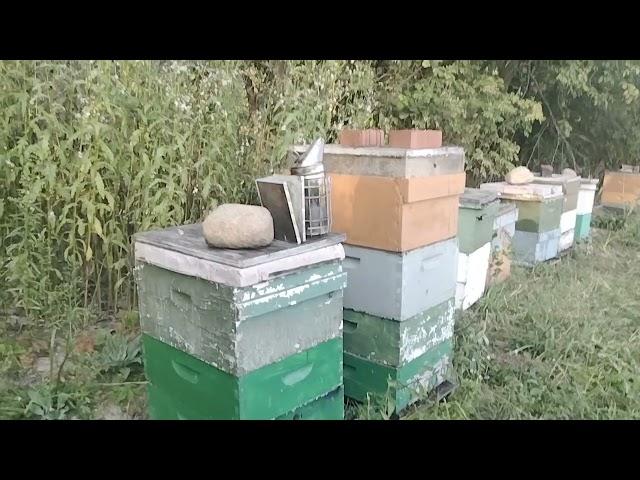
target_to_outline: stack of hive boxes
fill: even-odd
[[[393,400],[396,411],[400,411],[425,391],[443,383],[451,365],[454,303],[456,280],[456,237],[458,222],[458,198],[465,188],[464,151],[457,147],[434,148],[358,147],[327,145],[324,151],[325,170],[331,178],[332,231],[346,233],[344,266],[349,278],[344,300],[344,383],[346,396],[361,401],[380,395]]]
[[[601,201],[601,205],[609,209],[618,210],[626,210],[635,205],[640,199],[640,174],[637,167],[628,167],[624,166],[620,171],[606,171],[603,182]]]
[[[510,275],[511,267],[512,241],[515,234],[518,213],[517,204],[508,202],[501,201],[499,205],[493,228],[493,236],[491,244],[492,251],[489,271],[487,277],[487,287],[506,280]]]
[[[458,268],[455,303],[457,309],[465,310],[481,298],[484,293],[491,255],[491,244],[494,228],[494,223],[498,212],[499,204],[496,193],[488,190],[467,188],[459,200],[458,246]]]
[[[557,256],[560,239],[560,219],[562,214],[564,199],[561,186],[536,184],[512,185],[505,182],[484,183],[479,188],[496,192],[502,201],[516,204],[518,211],[518,219],[516,223],[516,230],[512,240],[513,262],[530,266],[548,260]]]
[[[135,238],[136,269],[146,374],[149,381],[149,410],[152,419],[342,419],[344,415],[342,379],[342,304],[346,277],[342,269],[344,236],[334,234],[299,245],[277,241],[265,248],[252,250],[231,250],[208,248],[203,238],[201,225],[197,224],[138,234]]]
[[[590,234],[590,230],[591,220],[598,180],[599,179],[582,179],[578,196],[578,200],[575,230],[575,237],[576,241],[588,238]]]
[[[552,185],[557,185],[561,186],[564,197],[563,207],[560,222],[560,233],[561,235],[558,248],[559,252],[563,252],[571,248],[574,243],[578,198],[581,182],[580,177],[573,175],[554,174],[549,177],[535,176],[533,182],[537,184]]]

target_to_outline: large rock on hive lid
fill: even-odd
[[[207,216],[202,225],[203,233],[207,244],[211,247],[237,249],[248,248],[259,248],[269,245],[274,239],[273,219],[269,211],[265,208],[258,206],[235,204],[223,204],[218,207]]]
[[[530,183],[534,177],[532,172],[526,167],[522,166],[515,168],[508,173],[505,177],[506,182],[512,185],[520,185]]]

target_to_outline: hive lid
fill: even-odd
[[[491,183],[485,183],[480,186],[480,189],[493,191],[497,193],[499,198],[512,200],[525,201],[544,201],[563,197],[562,185],[549,185],[532,183],[521,185],[512,185],[505,182],[493,182]]]
[[[573,176],[558,174],[554,174],[550,177],[543,177],[538,173],[534,173],[534,178],[533,182],[539,184],[559,185],[563,185],[567,183],[571,183],[573,182],[580,183],[581,177],[577,176]]]
[[[405,178],[464,173],[464,148],[451,146],[427,149],[416,149],[396,148],[383,146],[377,147],[354,147],[332,144],[325,144],[324,149],[324,155],[323,159],[325,172],[330,173],[348,175],[382,176],[388,177]],[[298,145],[289,148],[289,154],[295,158],[309,149],[307,145]]]
[[[205,261],[237,268],[246,268],[267,263],[305,253],[309,253],[330,246],[346,241],[346,235],[333,233],[320,237],[309,239],[304,243],[298,244],[275,240],[268,246],[257,249],[222,249],[208,247],[202,233],[202,224],[193,224],[134,234],[134,242],[153,246],[166,251],[179,253],[197,260]],[[310,255],[308,264],[316,263]]]
[[[622,170],[616,171],[605,170],[605,175],[615,175],[628,176],[632,176],[636,177],[640,176],[640,173],[637,172],[625,171]]]
[[[492,202],[497,201],[498,197],[497,192],[489,190],[483,190],[476,188],[465,188],[464,193],[460,196],[459,203],[460,207],[472,209],[480,209]]]
[[[597,178],[594,179],[590,178],[581,178],[581,184],[584,185],[592,184],[597,186],[599,182],[599,179]]]

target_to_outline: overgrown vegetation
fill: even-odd
[[[478,306],[466,312],[456,325],[456,348],[454,362],[459,378],[459,389],[447,401],[436,405],[427,404],[409,410],[404,418],[413,419],[623,419],[640,418],[640,385],[637,374],[640,368],[640,304],[636,279],[640,273],[640,216],[628,217],[623,227],[617,231],[596,230],[593,242],[580,245],[572,255],[555,264],[543,264],[532,270],[516,269],[510,280],[489,290]]]
[[[135,327],[136,296],[132,275],[131,235],[137,231],[198,221],[216,202],[257,202],[253,179],[283,168],[286,149],[293,143],[307,142],[320,135],[332,142],[343,125],[389,128],[394,127],[441,128],[446,142],[465,147],[470,185],[497,178],[517,164],[571,166],[595,176],[620,163],[637,164],[640,133],[638,113],[640,62],[614,61],[328,61],[100,62],[0,61],[0,219],[0,313],[6,330],[42,332],[43,340],[65,351],[90,327],[108,322]],[[44,418],[81,410],[84,397],[64,394],[72,379],[51,368],[48,389],[0,407],[22,411],[24,401],[31,401],[29,411]],[[111,367],[99,374],[127,379],[130,359],[137,358],[136,345],[115,344]],[[0,363],[8,375],[20,364],[19,356],[34,354],[33,345],[7,342],[0,345]],[[74,355],[69,353],[61,371],[65,372]],[[128,331],[127,342],[133,341],[135,330]]]

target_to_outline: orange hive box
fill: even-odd
[[[622,172],[606,172],[603,181],[603,190],[601,200],[602,205],[632,205],[640,200],[640,174],[636,173]]]
[[[347,244],[395,252],[403,252],[455,237],[457,233],[458,213],[458,201],[465,188],[464,151],[461,147],[448,147],[420,149],[385,147],[352,147],[330,144],[325,145],[323,163],[331,184],[332,231],[347,234]],[[296,146],[291,149],[293,155],[306,151],[307,146]]]
[[[414,249],[456,236],[458,220],[458,197],[465,189],[465,172],[455,174],[418,178],[398,178],[377,176],[330,174],[331,188],[332,232],[345,232],[349,244],[397,252],[401,252]]]

